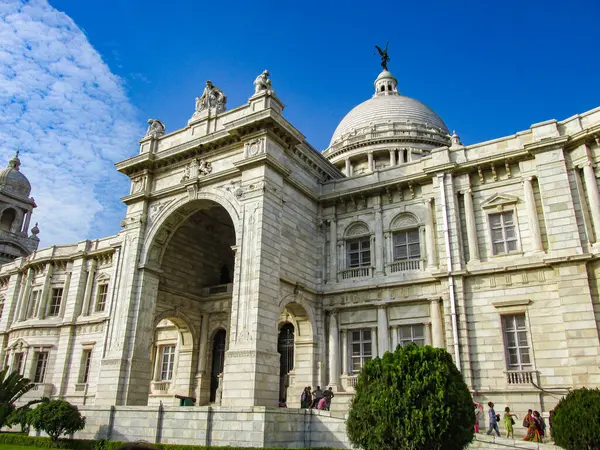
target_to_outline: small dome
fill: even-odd
[[[4,191],[8,193],[13,193],[23,197],[29,197],[31,190],[31,185],[27,178],[21,173],[19,168],[21,163],[18,157],[18,153],[8,162],[8,167],[0,171],[0,191]]]

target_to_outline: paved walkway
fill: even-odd
[[[468,448],[469,450],[476,449],[503,450],[507,450],[512,448],[521,449],[557,450],[563,450],[562,448],[551,444],[541,444],[524,441],[519,439],[515,440],[492,436],[488,436],[480,433],[475,436],[475,440]]]

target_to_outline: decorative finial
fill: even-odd
[[[38,227],[38,222],[37,221],[35,225],[31,230],[31,232],[36,238],[40,231]]]
[[[379,46],[375,46],[378,51],[380,56],[381,56],[381,66],[385,72],[386,70],[387,72],[387,64],[390,60],[390,58],[388,55],[388,50],[389,40],[386,44],[385,50],[382,50]]]
[[[13,158],[9,160],[8,167],[18,171],[21,164],[19,158],[18,159],[19,153],[21,151],[17,150],[14,157]]]
[[[463,145],[461,141],[460,142],[460,138],[457,134],[455,130],[454,130],[452,135],[451,136],[451,148],[462,147]]]

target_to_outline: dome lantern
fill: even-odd
[[[375,92],[374,97],[378,96],[387,95],[399,95],[399,92],[397,90],[397,81],[390,71],[384,70],[380,74],[377,78],[374,83],[375,87]]]

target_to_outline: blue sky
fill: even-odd
[[[218,2],[111,0],[92,2],[77,0],[25,1],[9,0],[0,6],[0,156],[6,161],[17,144],[23,149],[23,171],[32,182],[43,246],[116,233],[125,210],[118,199],[128,192],[127,180],[113,170],[112,162],[134,155],[147,118],[160,118],[170,131],[184,126],[194,110],[194,101],[208,78],[227,94],[229,108],[244,103],[251,94],[254,77],[264,69],[270,70],[274,88],[286,106],[285,115],[319,151],[326,148],[337,123],[352,107],[370,97],[379,68],[373,45],[390,41],[390,69],[398,79],[400,92],[430,105],[467,144],[500,137],[528,128],[530,124],[554,118],[560,120],[600,105],[600,64],[597,25],[600,15],[600,1],[498,2],[319,2],[231,1],[223,8]]]

